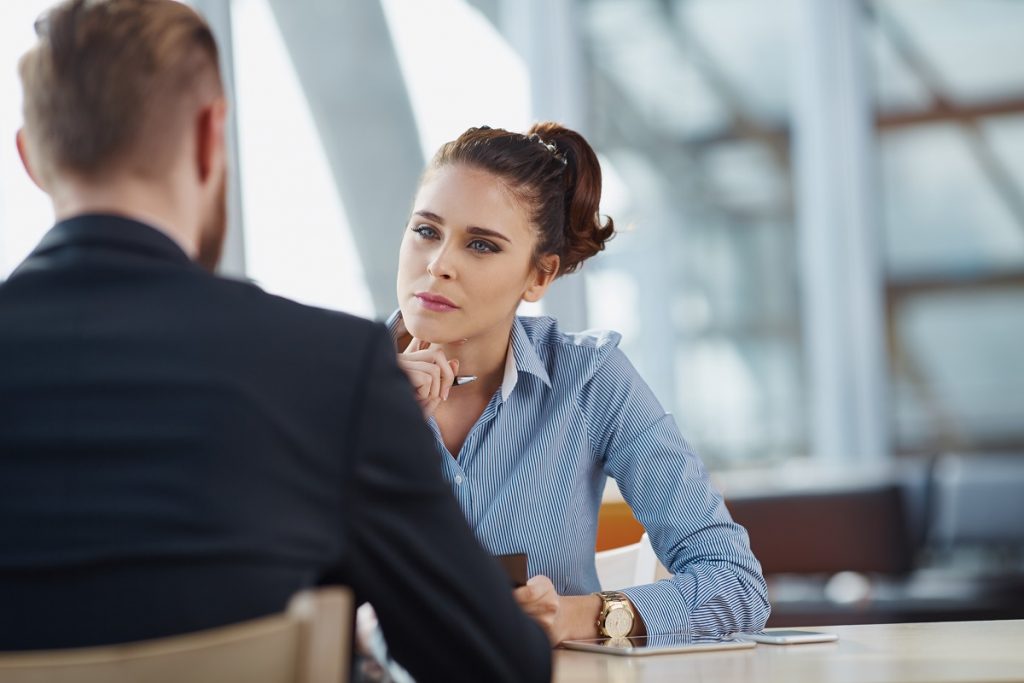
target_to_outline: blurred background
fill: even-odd
[[[566,329],[613,328],[623,333],[623,347],[713,472],[771,578],[776,625],[1024,616],[1024,3],[1019,0],[314,0],[196,0],[219,36],[233,102],[232,229],[223,271],[304,302],[382,319],[393,310],[397,248],[419,174],[437,146],[475,124],[523,130],[537,119],[556,119],[586,134],[601,156],[605,177],[603,209],[620,229],[607,251],[555,287],[542,304],[523,312],[556,314]],[[0,280],[16,266],[53,222],[47,202],[21,171],[13,141],[21,116],[15,61],[33,42],[32,22],[50,2],[21,0],[0,7]],[[603,547],[633,542],[640,532],[612,487],[607,497]]]

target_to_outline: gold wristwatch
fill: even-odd
[[[597,620],[598,631],[603,637],[612,638],[620,638],[628,636],[633,630],[636,618],[632,605],[625,594],[615,591],[605,591],[594,594],[601,598],[603,603],[602,608]]]

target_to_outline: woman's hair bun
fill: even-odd
[[[561,256],[560,274],[573,272],[588,258],[603,250],[606,242],[614,235],[614,223],[610,217],[601,218],[599,213],[602,184],[602,175],[598,157],[590,145],[579,133],[553,122],[539,122],[526,131],[528,136],[536,135],[545,143],[555,148],[555,154],[563,158],[565,165],[564,183],[565,201],[564,244]]]

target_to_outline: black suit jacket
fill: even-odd
[[[478,546],[442,476],[436,452],[383,325],[273,297],[254,286],[213,276],[192,262],[170,238],[149,226],[121,217],[88,215],[60,222],[0,288],[0,649],[69,647],[143,639],[220,625],[281,610],[295,591],[321,583],[344,583],[374,605],[394,656],[421,680],[548,680],[551,650],[541,630],[519,611],[498,565]]]

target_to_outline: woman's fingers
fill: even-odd
[[[407,354],[412,353],[429,348],[431,343],[412,337],[409,344],[403,353]]]
[[[435,363],[441,370],[443,378],[447,379],[449,374],[452,381],[454,380],[454,372],[451,370],[450,361],[446,356],[439,346],[431,345],[428,347],[406,354],[410,359],[420,360],[424,360]]]
[[[542,574],[538,574],[530,578],[525,586],[520,587],[518,590],[523,592],[525,599],[533,601],[537,601],[556,593],[550,578]]]
[[[561,599],[549,578],[543,575],[538,575],[531,578],[526,585],[516,589],[513,593],[515,599],[523,611],[537,622],[546,633],[553,644],[558,644],[559,638],[556,631]]]
[[[455,380],[455,372],[452,368],[449,359],[438,349],[436,353],[435,361],[440,372],[441,387],[440,388],[442,400],[447,400],[449,395],[450,390]]]
[[[433,362],[408,360],[399,357],[399,366],[404,371],[415,390],[418,398],[423,400],[441,397],[441,370]]]
[[[420,362],[431,363],[437,367],[437,384],[431,386],[430,397],[439,397],[443,400],[447,400],[450,390],[454,383],[458,367],[458,360],[449,360],[439,346],[428,343],[413,337],[405,352],[399,356],[400,363],[411,362]]]
[[[434,413],[441,402],[440,397],[435,399],[431,399],[421,405],[423,412],[425,417],[431,417]]]
[[[458,371],[459,363],[458,359],[448,359],[440,347],[413,337],[403,353],[398,355],[399,365],[410,381],[415,391],[417,399],[426,417],[432,416],[441,401],[447,400]]]

